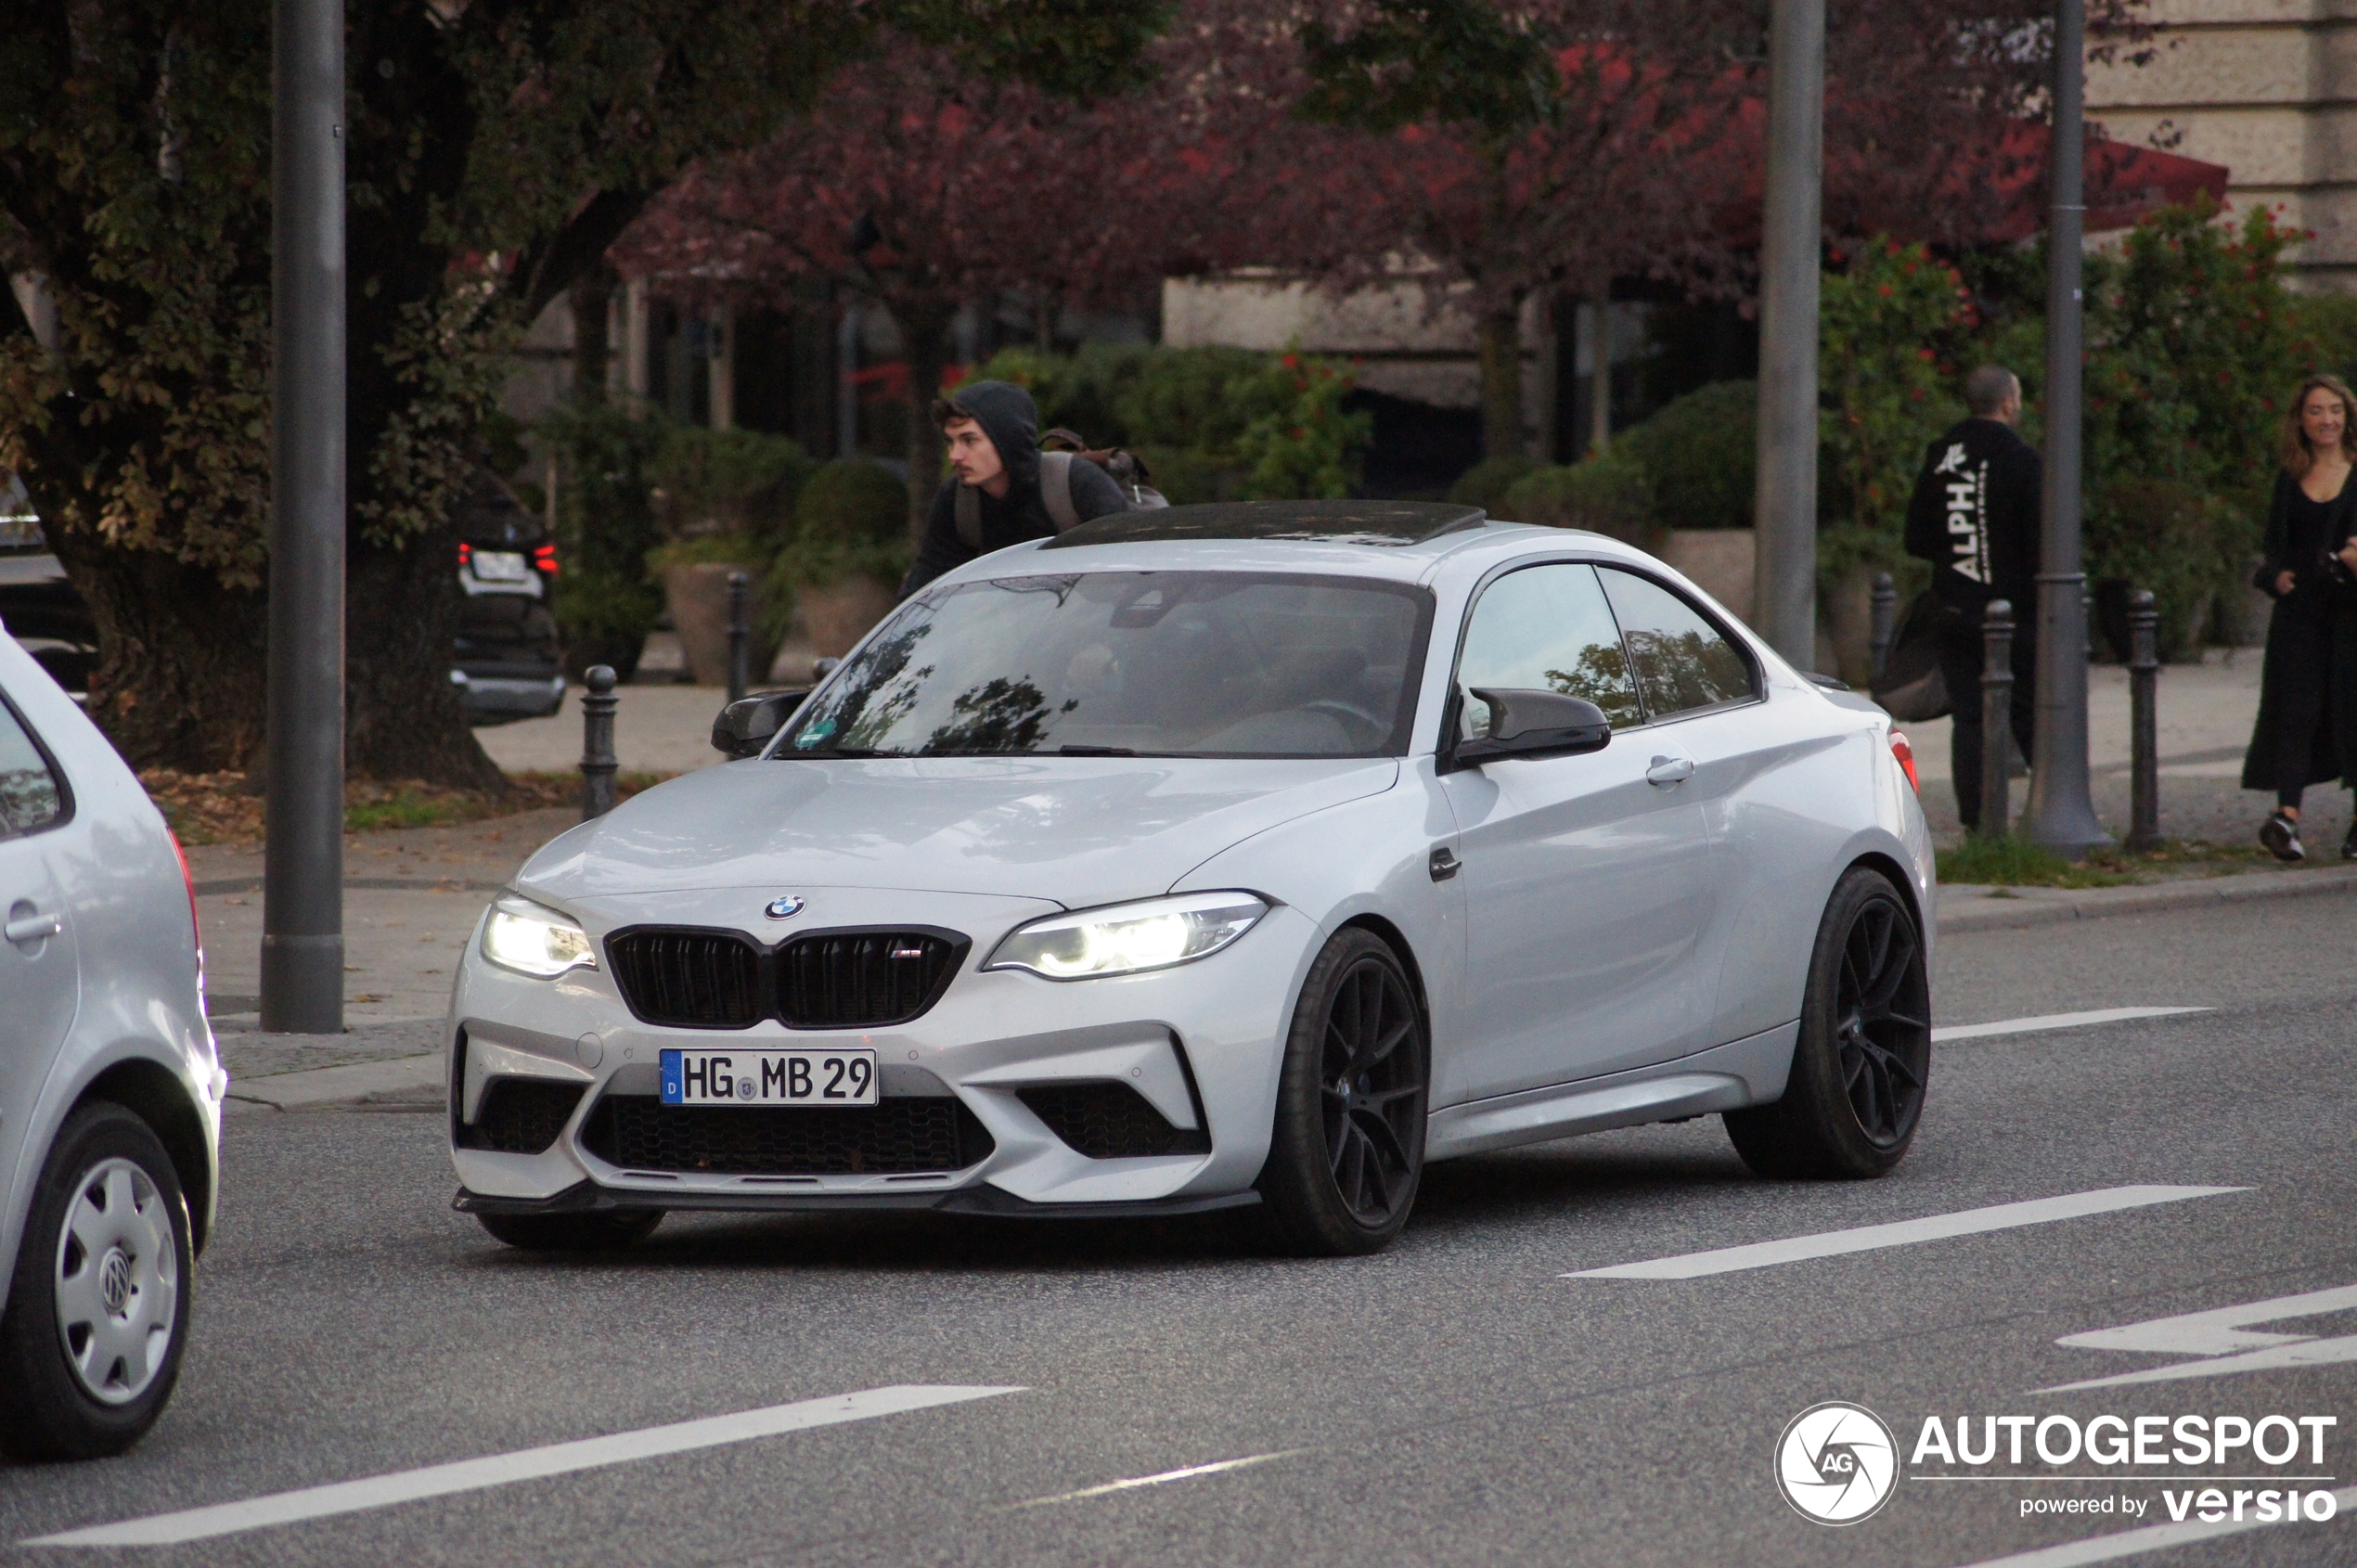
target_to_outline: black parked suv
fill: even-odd
[[[0,623],[61,687],[80,699],[97,662],[97,632],[90,611],[42,536],[37,519],[19,482],[12,476],[0,476]]]
[[[456,515],[459,584],[464,593],[452,680],[460,687],[470,722],[482,726],[551,715],[560,708],[565,688],[559,635],[549,606],[558,569],[556,548],[546,526],[496,479],[485,476],[462,502]]]

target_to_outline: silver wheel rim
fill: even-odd
[[[145,1170],[131,1160],[111,1156],[87,1169],[76,1184],[58,1246],[54,1292],[61,1347],[85,1392],[103,1404],[121,1405],[135,1399],[152,1383],[169,1356],[177,1304],[177,1248],[167,1200]]]

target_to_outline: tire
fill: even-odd
[[[1278,1248],[1295,1255],[1332,1256],[1371,1253],[1387,1246],[1406,1224],[1421,1179],[1430,1053],[1424,1022],[1398,958],[1385,943],[1366,931],[1351,927],[1336,933],[1313,962],[1293,1021],[1281,1070],[1270,1152],[1258,1182],[1267,1228]]]
[[[122,1453],[148,1432],[170,1398],[187,1345],[192,1280],[192,1231],[176,1171],[153,1130],[132,1111],[109,1101],[92,1101],[72,1112],[60,1129],[35,1188],[0,1330],[0,1446],[25,1460],[84,1459]]]
[[[1773,1178],[1861,1179],[1884,1176],[1902,1160],[1918,1127],[1931,1066],[1928,982],[1920,932],[1906,903],[1883,875],[1860,866],[1846,872],[1827,904],[1812,954],[1791,1073],[1783,1098],[1769,1105],[1724,1113],[1725,1129],[1742,1159],[1756,1174]]]
[[[481,1214],[476,1216],[485,1231],[504,1244],[527,1251],[587,1253],[625,1249],[651,1234],[664,1216],[661,1210],[633,1210],[609,1213],[550,1215]]]

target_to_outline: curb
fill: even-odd
[[[437,1052],[412,1056],[233,1080],[225,1098],[225,1109],[235,1111],[290,1110],[354,1101],[380,1094],[441,1087],[443,1056]]]
[[[2256,872],[2151,885],[2084,890],[2016,889],[2003,895],[1983,893],[1964,894],[1953,901],[1943,891],[1936,924],[1939,933],[2026,927],[2119,915],[2275,899],[2357,893],[2357,868],[2284,872]]]

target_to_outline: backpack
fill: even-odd
[[[1949,714],[1953,707],[1938,661],[1940,637],[1963,621],[1959,612],[1926,590],[1907,610],[1886,653],[1884,666],[1872,682],[1872,697],[1899,723],[1927,722]]]
[[[1081,522],[1072,499],[1071,464],[1077,459],[1090,462],[1110,475],[1121,489],[1132,510],[1167,508],[1167,498],[1150,485],[1150,474],[1142,459],[1120,448],[1088,450],[1081,436],[1067,429],[1056,428],[1041,436],[1039,482],[1043,504],[1058,534]],[[981,550],[979,494],[972,487],[960,485],[954,495],[954,521],[960,542],[971,550]]]

